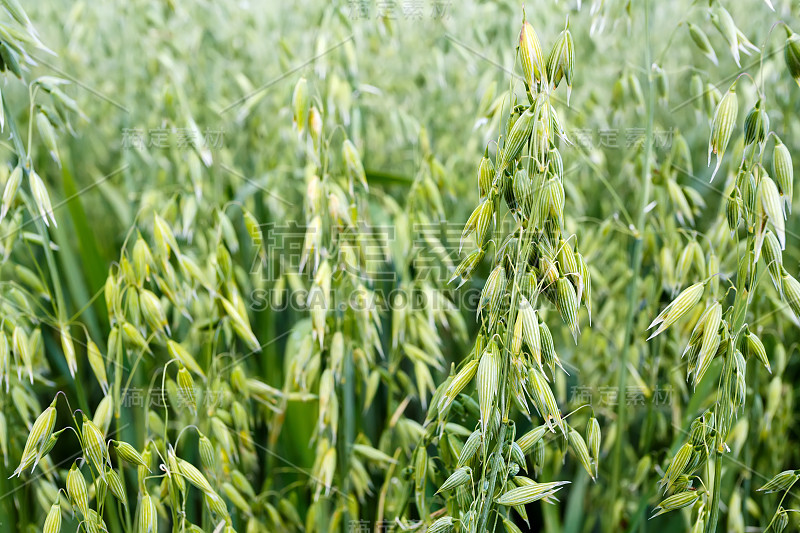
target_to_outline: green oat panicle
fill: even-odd
[[[487,196],[492,186],[495,175],[494,163],[488,154],[488,146],[479,164],[478,173],[478,188],[480,196],[483,197]]]
[[[785,530],[789,523],[788,512],[783,507],[779,507],[773,519],[773,530],[777,533],[781,533]]]
[[[797,84],[800,86],[800,36],[786,27],[787,37],[784,47],[784,56],[785,62],[790,74]]]
[[[791,275],[784,269],[782,271],[782,285],[784,298],[797,319],[800,320],[800,281]]]
[[[118,472],[112,468],[110,468],[105,471],[104,477],[109,489],[116,499],[126,508],[128,507],[127,493],[126,490],[123,477]]]
[[[178,369],[177,380],[178,388],[185,405],[188,406],[192,413],[197,413],[197,399],[196,397],[194,381],[190,373],[186,367],[182,366]]]
[[[98,347],[92,340],[87,340],[87,358],[94,375],[103,390],[104,394],[108,393],[109,386],[105,364],[105,360]]]
[[[757,490],[765,493],[786,491],[789,488],[800,478],[800,474],[795,470],[786,470],[776,475],[760,488]]]
[[[690,35],[691,38],[698,48],[714,65],[718,65],[718,60],[715,52],[706,34],[698,27],[690,22],[687,23]]]
[[[126,442],[115,440],[114,443],[114,447],[118,457],[130,464],[143,467],[149,470],[149,466],[142,456],[133,446]]]
[[[648,340],[653,338],[661,333],[690,311],[700,300],[704,291],[705,283],[698,282],[685,289],[657,316],[647,329],[659,326],[650,336]]]
[[[540,42],[536,33],[533,27],[525,18],[525,14],[523,9],[523,24],[519,36],[519,48],[520,60],[525,80],[528,86],[532,91],[536,91],[539,83],[542,83],[542,78],[547,75]],[[544,83],[548,82],[545,78]]]
[[[668,497],[659,503],[657,507],[654,510],[654,514],[649,518],[651,519],[665,513],[692,505],[700,498],[700,492],[693,490],[688,490],[690,491],[681,492]]]
[[[438,407],[440,411],[446,410],[459,394],[473,379],[478,369],[479,359],[472,359],[457,373],[450,383],[441,399]]]
[[[771,279],[776,290],[780,293],[782,292],[782,285],[781,281],[783,266],[783,257],[780,244],[772,231],[767,230],[764,236],[763,244],[761,250],[770,275]]]
[[[302,134],[306,126],[309,109],[309,104],[308,81],[304,78],[300,78],[296,84],[293,92],[292,101],[293,119],[294,125],[300,135]]]
[[[84,518],[88,517],[89,512],[88,501],[88,495],[86,482],[84,477],[77,465],[73,462],[66,479],[66,490],[72,504],[79,509]]]
[[[594,479],[598,476],[599,465],[600,461],[601,431],[598,420],[594,416],[589,419],[586,432],[587,436],[587,440],[594,466]]]
[[[785,249],[785,217],[779,191],[776,184],[767,174],[762,176],[759,190],[760,194],[760,205],[770,224],[780,245],[781,250]]]
[[[57,228],[57,223],[54,214],[49,193],[41,178],[34,169],[29,169],[28,174],[29,183],[36,207],[43,222],[48,226],[52,222],[53,226]]]
[[[110,463],[108,451],[104,436],[101,430],[85,415],[83,415],[81,434],[83,450],[89,460],[101,475],[104,479],[105,465]]]
[[[62,520],[59,500],[57,500],[50,508],[46,516],[44,524],[43,523],[42,533],[60,533]]]
[[[157,514],[156,507],[149,493],[145,493],[140,496],[138,510],[137,533],[157,533]]]
[[[508,506],[514,506],[523,505],[553,496],[557,492],[565,485],[570,483],[567,481],[558,481],[560,482],[537,483],[533,482],[510,490],[502,495],[496,500],[498,504]]]
[[[73,340],[68,327],[65,325],[60,328],[60,335],[62,350],[69,370],[72,377],[74,378],[77,371],[77,359]]]
[[[510,130],[507,138],[502,150],[502,156],[501,163],[498,168],[498,172],[505,170],[512,161],[517,158],[523,147],[529,139],[535,124],[535,111],[532,109],[526,109],[516,121]]]
[[[760,339],[754,334],[747,329],[745,335],[746,339],[747,353],[753,355],[762,363],[769,373],[772,373],[770,364],[765,347]]]
[[[499,355],[499,349],[494,341],[490,341],[486,349],[481,356],[477,372],[477,381],[481,419],[481,425],[484,435],[487,430],[490,415],[494,407],[495,395],[497,394],[500,366]]]
[[[461,450],[458,460],[457,467],[462,467],[468,465],[471,460],[475,455],[479,448],[482,436],[481,430],[476,430],[469,436]]]
[[[17,191],[22,181],[23,171],[21,166],[17,165],[12,172],[7,181],[3,190],[2,201],[2,205],[0,205],[0,223],[4,218],[9,211],[16,196]]]
[[[582,436],[575,429],[570,429],[568,436],[569,443],[571,448],[576,455],[586,471],[594,482],[595,480],[595,475],[587,445]]]
[[[767,114],[762,108],[762,101],[759,99],[746,117],[744,122],[745,144],[760,143],[764,141],[766,133],[769,129],[769,118]]]
[[[427,529],[427,533],[449,533],[453,531],[454,527],[454,520],[451,516],[446,516],[438,519],[431,524]]]
[[[724,6],[718,4],[710,9],[710,18],[728,44],[732,56],[737,66],[741,66],[740,61],[740,52],[749,55],[751,51],[759,51],[744,35],[737,27],[730,13],[726,10]]]
[[[54,399],[49,407],[42,412],[33,423],[26,442],[19,465],[13,474],[19,477],[24,469],[32,465],[34,470],[44,453],[43,453],[53,433],[57,415],[55,405],[57,399]]]
[[[793,196],[793,166],[791,154],[788,149],[779,138],[777,139],[773,151],[773,170],[777,186],[784,201],[786,213],[791,213],[791,209]]]
[[[547,69],[548,79],[552,84],[554,88],[558,86],[562,78],[566,81],[567,87],[567,105],[569,105],[574,68],[574,58],[575,54],[573,38],[569,30],[569,23],[568,19],[565,28],[560,34],[555,43],[551,51],[547,61]]]
[[[709,138],[708,157],[708,165],[710,166],[711,153],[716,154],[716,164],[710,180],[712,182],[719,169],[721,162],[734,128],[738,113],[738,101],[735,90],[735,81],[719,103],[713,116],[711,134]]]
[[[471,467],[465,466],[459,468],[451,474],[435,493],[439,493],[453,490],[464,485],[470,481],[472,477]]]

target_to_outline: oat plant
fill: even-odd
[[[480,295],[477,312],[480,328],[474,348],[447,380],[438,387],[428,412],[426,434],[413,457],[413,486],[418,518],[431,531],[493,531],[501,522],[506,530],[517,531],[511,508],[527,523],[527,504],[541,500],[552,503],[567,481],[541,480],[546,441],[555,438],[576,457],[593,479],[596,473],[601,434],[596,419],[590,418],[584,437],[572,424],[574,415],[563,414],[552,391],[553,381],[562,379],[563,365],[555,349],[551,332],[545,320],[555,309],[576,342],[580,331],[578,314],[581,304],[591,313],[591,284],[585,263],[576,246],[576,236],[562,233],[565,204],[562,158],[557,145],[568,142],[551,98],[560,84],[569,96],[573,79],[574,45],[567,24],[546,59],[532,25],[524,18],[517,49],[524,77],[525,94],[519,102],[513,90],[508,91],[509,107],[494,158],[487,151],[479,165],[476,181],[482,199],[469,218],[462,234],[462,246],[472,234],[476,245],[455,270],[453,279],[468,280],[489,250],[493,255],[493,266]],[[517,434],[517,419],[541,420],[526,434]],[[431,501],[428,489],[431,478],[437,490]],[[470,390],[473,382],[477,391],[477,401]]]
[[[694,419],[683,442],[659,482],[659,489],[666,497],[655,510],[654,516],[692,505],[693,530],[713,532],[718,528],[722,496],[723,458],[732,452],[728,443],[740,413],[744,410],[749,390],[747,361],[752,359],[767,372],[771,372],[770,355],[752,325],[759,322],[757,300],[770,280],[780,300],[798,317],[798,282],[785,268],[782,260],[786,242],[785,220],[791,211],[793,171],[790,153],[777,133],[770,129],[767,100],[763,87],[756,86],[756,98],[744,119],[740,121],[738,89],[753,78],[740,74],[720,99],[713,116],[708,146],[708,160],[717,155],[711,179],[717,174],[735,131],[741,131],[742,143],[724,202],[724,218],[729,229],[730,245],[720,245],[736,269],[732,272],[716,271],[685,287],[661,312],[650,325],[652,339],[670,328],[677,328],[687,318],[692,329],[681,357],[687,360],[687,378],[693,389],[710,380],[716,381],[715,400],[711,406]],[[735,493],[729,506],[728,524],[742,511]],[[690,253],[679,256],[678,269],[686,271],[696,254]],[[788,51],[785,61],[790,72],[795,61]],[[717,17],[728,13],[719,5],[716,10]],[[776,524],[784,520],[785,512],[779,510]],[[723,27],[734,24],[725,17]],[[722,216],[714,225],[722,227]]]

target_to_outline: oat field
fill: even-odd
[[[800,32],[800,4],[795,0],[537,0],[530,2],[411,0],[256,1],[150,0],[0,0],[0,531],[115,533],[458,533],[791,532],[800,528],[800,422],[795,402],[800,386],[800,218],[793,209],[794,161],[800,160]]]

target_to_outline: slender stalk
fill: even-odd
[[[618,361],[618,385],[617,430],[612,471],[612,501],[616,501],[619,491],[624,433],[627,416],[627,405],[623,395],[627,385],[627,364],[630,348],[633,342],[633,330],[637,296],[643,256],[643,235],[646,218],[647,206],[650,200],[651,179],[650,170],[650,162],[652,150],[654,110],[654,94],[652,88],[652,80],[650,40],[650,1],[645,0],[644,5],[645,31],[646,36],[645,51],[646,85],[647,96],[646,113],[646,126],[641,181],[641,194],[631,258],[631,278],[627,292],[627,313],[625,321],[624,339]],[[609,522],[609,528],[615,527]]]
[[[343,434],[340,440],[340,464],[342,469],[340,473],[343,493],[350,494],[350,454],[355,438],[356,411],[355,402],[355,373],[352,349],[347,345],[344,360],[344,380],[341,391],[343,393],[344,407]],[[344,322],[345,338],[353,338],[353,324],[349,318],[345,317]],[[349,506],[344,504],[344,522],[350,524]]]

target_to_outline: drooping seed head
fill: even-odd
[[[649,337],[652,338],[658,335],[691,310],[699,301],[704,291],[705,286],[703,282],[699,282],[688,287],[677,296],[656,318],[651,324],[648,329],[652,328],[657,325],[660,325],[655,332]]]
[[[494,201],[490,198],[486,198],[479,204],[467,220],[461,237],[459,251],[463,246],[464,241],[474,232],[476,241],[477,248],[482,248],[494,215]]]
[[[797,319],[800,320],[800,282],[783,269],[782,278],[783,294],[787,303],[790,307]]]
[[[124,480],[114,468],[110,468],[105,471],[105,480],[111,493],[122,503],[124,507],[128,507],[127,493],[125,487]]]
[[[494,165],[491,159],[488,155],[488,148],[480,162],[478,170],[478,184],[480,196],[483,197],[487,195],[491,188],[495,175]]]
[[[161,332],[165,330],[169,334],[169,328],[167,324],[167,320],[160,301],[158,297],[152,292],[146,289],[139,290],[139,298],[141,306],[141,310],[146,322],[152,331],[157,332]]]
[[[34,169],[30,169],[28,176],[32,195],[39,214],[43,221],[48,227],[51,221],[56,228],[57,224],[53,211],[49,194],[45,185],[40,176],[36,173]]]
[[[141,454],[129,443],[122,441],[114,441],[114,447],[118,457],[128,463],[143,467],[149,470],[149,466]]]
[[[485,435],[489,421],[489,417],[493,409],[495,398],[499,384],[500,360],[499,349],[494,341],[491,341],[481,356],[477,372],[477,383],[480,409],[481,419],[481,427]]]
[[[43,452],[48,444],[54,430],[57,414],[54,399],[50,406],[41,413],[34,422],[32,426],[25,445],[19,465],[14,474],[19,476],[26,467],[33,465],[34,470],[39,460],[44,454]]]
[[[154,263],[152,255],[146,241],[140,236],[139,236],[135,242],[132,255],[133,257],[133,269],[136,277],[137,287],[141,287],[145,280],[150,278],[150,270]]]
[[[507,280],[504,265],[498,264],[493,270],[489,276],[481,293],[479,305],[479,314],[484,309],[488,308],[490,315],[499,310],[503,297],[505,293]]]
[[[538,84],[542,82],[542,76],[546,75],[544,61],[541,46],[537,35],[534,29],[530,23],[524,20],[519,36],[519,53],[525,80],[531,91],[535,92]]]
[[[786,490],[800,478],[797,470],[786,470],[776,475],[765,484],[757,490],[761,492],[769,493],[774,492],[781,492]]]
[[[459,288],[461,286],[469,280],[475,269],[480,263],[485,253],[484,248],[478,248],[466,256],[454,271],[452,276],[448,283],[452,283],[456,278],[460,278]]]
[[[505,170],[511,162],[515,160],[530,137],[534,126],[535,118],[533,109],[527,109],[522,114],[514,123],[509,132],[501,153],[501,163],[497,171]]]
[[[461,450],[458,460],[457,467],[466,466],[474,456],[480,446],[482,435],[481,430],[475,430],[468,438]]]
[[[56,499],[56,502],[52,504],[48,512],[43,526],[42,533],[60,533],[62,518],[61,516],[60,501]]]
[[[473,379],[478,369],[478,359],[472,359],[457,373],[450,383],[442,397],[439,409],[441,411],[445,410],[455,399],[458,395]]]
[[[463,466],[456,469],[445,481],[439,488],[435,494],[448,491],[453,490],[466,484],[472,479],[472,473],[471,468],[467,466]]]
[[[206,470],[214,472],[216,466],[216,452],[213,445],[210,440],[206,435],[201,433],[198,442],[198,448],[201,464]]]
[[[98,347],[92,340],[88,340],[87,345],[87,358],[94,375],[101,387],[104,393],[107,393],[109,385],[106,372],[105,361]]]
[[[575,454],[584,468],[592,479],[593,481],[595,479],[595,475],[588,448],[582,436],[575,430],[570,429],[568,436],[569,444]]]
[[[496,501],[499,505],[512,506],[518,506],[527,504],[553,495],[565,485],[570,483],[567,481],[560,481],[556,482],[526,484],[510,490],[498,497]]]
[[[731,232],[735,232],[738,227],[740,219],[740,201],[737,189],[734,188],[726,201],[726,221]]]
[[[63,354],[70,372],[74,379],[77,368],[77,359],[74,344],[68,326],[65,325],[60,328],[60,336]]]
[[[292,98],[293,122],[299,133],[303,133],[306,123],[306,118],[308,113],[309,103],[308,82],[304,77],[299,79],[294,89]]]
[[[124,339],[137,349],[144,350],[149,350],[146,340],[139,330],[134,325],[129,322],[122,323],[122,333]]]
[[[708,160],[709,167],[712,153],[716,155],[716,165],[711,177],[712,182],[721,164],[721,162],[734,128],[738,113],[738,99],[735,90],[735,81],[717,106],[712,123],[711,135],[709,139]]]
[[[9,177],[4,189],[2,199],[2,203],[0,207],[0,221],[2,221],[9,210],[15,198],[17,190],[18,190],[22,180],[23,174],[22,167],[18,165],[14,169]]]
[[[194,358],[184,346],[168,338],[167,342],[167,346],[170,357],[177,359],[180,363],[194,373],[202,377],[206,377],[201,368]]]
[[[788,36],[784,48],[784,59],[790,74],[800,87],[800,35],[787,31]]]
[[[539,442],[547,431],[547,425],[544,424],[531,430],[517,440],[517,443],[520,447],[523,453],[527,454],[534,446],[538,442]]]
[[[156,243],[156,250],[158,255],[162,261],[168,259],[171,252],[180,255],[180,250],[172,230],[168,223],[159,215],[155,213],[154,218],[154,225],[153,230]]]
[[[427,530],[427,533],[451,533],[454,528],[454,519],[448,515],[443,517],[439,518],[430,525]]]
[[[558,279],[556,286],[556,306],[562,318],[569,328],[576,343],[580,330],[577,314],[578,303],[576,294],[573,286],[566,277],[563,276]]]
[[[780,506],[776,512],[773,523],[773,530],[777,533],[781,533],[785,530],[789,523],[788,514],[786,510],[781,506]]]
[[[657,507],[654,509],[655,513],[651,517],[651,519],[664,513],[686,507],[695,503],[700,498],[700,492],[691,490],[684,492],[678,493],[668,497],[659,503]]]
[[[688,27],[691,38],[700,51],[711,61],[716,65],[719,63],[715,52],[706,34],[699,28],[692,23],[688,23]]]
[[[654,62],[651,68],[652,69],[657,96],[662,105],[666,105],[669,97],[669,80],[667,75],[663,68]]]
[[[345,164],[345,168],[350,184],[350,190],[352,195],[353,188],[352,184],[356,181],[361,184],[366,191],[368,191],[368,186],[365,171],[358,151],[354,144],[349,140],[345,140],[342,146],[342,157]]]
[[[72,504],[79,509],[83,516],[87,518],[89,509],[88,504],[88,496],[87,487],[84,476],[74,463],[67,475],[66,484],[66,490]]]
[[[179,473],[185,477],[189,482],[200,490],[207,494],[213,493],[214,492],[212,487],[205,476],[192,464],[182,459],[178,458],[177,463]]]
[[[776,290],[781,291],[781,276],[783,267],[782,258],[782,252],[780,244],[772,231],[767,230],[764,239],[761,251]]]
[[[710,17],[713,23],[726,41],[737,66],[740,66],[739,45],[739,41],[738,30],[732,17],[728,11],[721,5],[717,5],[713,8],[710,8]]]
[[[786,146],[779,140],[775,144],[773,155],[773,169],[776,183],[784,201],[787,212],[791,214],[791,208],[793,196],[793,166],[791,154]]]
[[[566,81],[567,87],[567,106],[569,104],[574,68],[574,42],[567,23],[567,27],[563,30],[557,39],[551,51],[547,61],[547,74],[548,80],[554,87],[558,86],[562,78]]]
[[[766,133],[769,129],[769,118],[767,114],[762,108],[762,101],[759,99],[755,106],[751,110],[746,117],[744,125],[745,141],[746,144],[761,143],[765,138]]]
[[[107,445],[102,431],[90,420],[84,414],[82,423],[81,436],[85,454],[101,474],[105,470],[104,465],[110,462]]]
[[[155,533],[157,530],[157,513],[155,505],[149,493],[145,492],[141,497],[139,505],[137,529],[137,533]]]
[[[775,183],[768,175],[763,175],[759,189],[761,204],[764,213],[767,217],[772,226],[782,250],[785,249],[785,219],[779,192]]]
[[[591,455],[594,462],[595,472],[595,478],[598,474],[598,469],[600,453],[601,439],[601,431],[598,420],[593,416],[588,422],[587,427],[587,443],[591,451]]]
[[[101,401],[95,410],[95,413],[92,421],[97,428],[104,434],[106,434],[114,415],[114,406],[113,395],[106,395]]]

